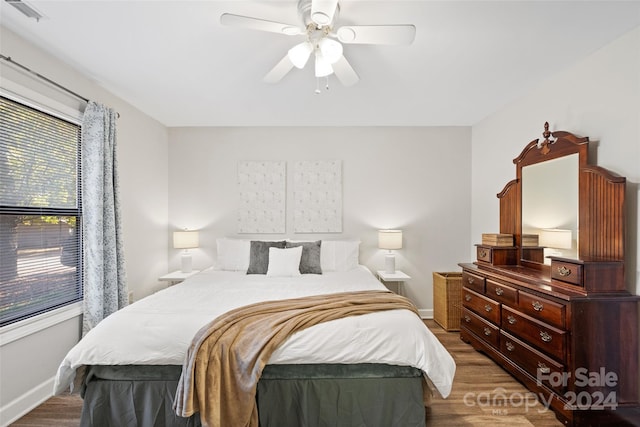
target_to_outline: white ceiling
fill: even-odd
[[[360,77],[359,83],[346,89],[331,75],[329,90],[315,95],[316,81],[309,63],[304,70],[293,69],[278,85],[263,84],[262,77],[304,36],[291,36],[220,26],[218,17],[226,12],[299,25],[296,1],[171,1],[25,0],[47,17],[41,21],[26,18],[3,0],[0,5],[0,23],[85,74],[116,95],[168,126],[394,126],[472,125],[532,89],[542,81],[559,72],[627,32],[640,25],[640,1],[365,1],[361,0],[341,1],[339,25],[415,24],[417,37],[411,46],[345,45],[344,54]],[[46,75],[46,70],[34,70]]]

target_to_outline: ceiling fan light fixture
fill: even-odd
[[[294,68],[303,69],[307,64],[312,53],[315,59],[314,74],[318,80],[324,76],[328,83],[328,77],[332,74],[345,86],[351,86],[359,82],[359,77],[344,54],[343,44],[386,45],[409,45],[414,42],[416,30],[415,26],[410,24],[366,25],[357,25],[343,26],[338,24],[341,8],[338,0],[297,0],[300,24],[279,22],[247,16],[225,13],[220,16],[220,24],[287,35],[305,36],[304,41],[300,40],[286,52],[283,57],[262,79],[267,83],[277,83]],[[24,0],[4,0],[18,2]]]
[[[315,77],[325,77],[330,75],[333,73],[333,69],[330,63],[325,59],[320,51],[316,51],[315,58]]]
[[[289,59],[293,64],[296,67],[300,69],[304,68],[309,59],[310,55],[313,51],[313,45],[308,42],[304,42],[296,45],[288,51],[288,55]]]
[[[318,46],[322,54],[323,58],[331,64],[335,63],[342,57],[343,53],[343,48],[342,44],[334,40],[326,38],[319,41]]]

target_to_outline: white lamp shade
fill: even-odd
[[[342,57],[343,53],[343,48],[342,44],[337,41],[327,38],[323,38],[318,44],[323,57],[327,61],[331,64],[335,63]]]
[[[393,250],[402,248],[402,230],[379,230],[378,235],[378,248],[383,249]]]
[[[571,230],[559,229],[541,229],[539,241],[540,246],[558,249],[570,249],[572,246],[572,234]]]
[[[294,66],[300,69],[304,68],[313,50],[313,45],[308,42],[303,42],[292,47],[288,52],[288,56],[290,60]]]
[[[177,249],[181,249],[196,248],[199,246],[199,233],[196,231],[178,231],[173,233],[173,247]]]

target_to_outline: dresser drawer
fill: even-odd
[[[481,246],[477,245],[476,250],[476,257],[478,261],[482,261],[484,262],[491,263],[492,261],[492,253],[490,248],[483,246]]]
[[[490,297],[497,300],[502,303],[510,305],[514,305],[517,303],[517,299],[518,291],[515,289],[503,284],[487,279],[486,282],[486,290],[485,294]]]
[[[493,265],[512,265],[517,264],[517,248],[513,247],[504,247],[480,245],[476,245],[476,257],[478,261],[489,263]]]
[[[502,305],[502,328],[506,330],[537,348],[543,352],[553,357],[557,360],[564,362],[566,357],[566,337],[567,333],[552,326],[539,321],[517,311],[511,309]]]
[[[551,278],[583,287],[583,265],[561,261],[553,259],[551,263]]]
[[[466,308],[463,308],[462,315],[462,324],[466,326],[466,328],[482,339],[488,342],[495,347],[499,349],[499,338],[500,332],[498,327],[487,321]]]
[[[518,303],[517,305],[520,311],[530,315],[562,329],[566,327],[565,319],[566,317],[566,306],[562,304],[531,294],[519,290],[518,297]]]
[[[466,271],[463,271],[463,275],[462,282],[463,286],[483,294],[485,291],[485,279],[481,276],[470,273]]]
[[[500,344],[501,353],[506,356],[521,367],[535,378],[554,390],[559,394],[563,394],[566,385],[560,380],[565,374],[565,365],[557,362],[504,331],[501,331]],[[549,377],[553,378],[553,385],[548,381]]]
[[[500,319],[501,315],[499,303],[481,295],[467,288],[463,288],[463,306],[478,314],[479,316],[492,322],[495,324],[500,324]]]

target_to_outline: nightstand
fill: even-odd
[[[394,273],[388,273],[383,270],[379,270],[375,273],[377,273],[378,279],[386,286],[392,282],[395,286],[397,294],[404,296],[404,282],[411,279],[411,277],[403,272],[397,269]]]
[[[189,277],[197,274],[200,270],[193,270],[189,273],[185,273],[179,270],[172,272],[160,277],[158,280],[160,281],[169,282],[168,286],[174,285],[183,281]]]

